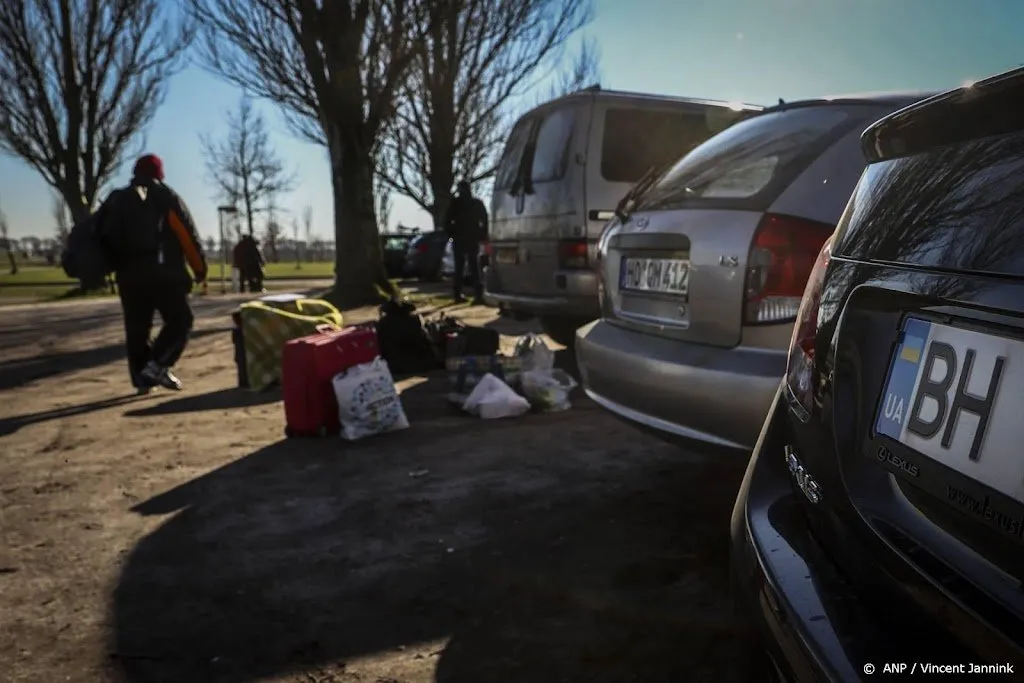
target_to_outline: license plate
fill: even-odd
[[[515,248],[497,248],[494,253],[495,263],[500,264],[516,264],[518,261],[518,250]]]
[[[916,452],[1017,501],[1024,503],[1024,459],[1020,454],[1024,431],[1019,400],[1020,387],[1024,385],[1024,342],[1009,338],[908,317],[890,364],[889,375],[881,397],[875,431],[904,445]]]
[[[686,295],[688,291],[689,261],[681,259],[623,257],[620,272],[620,289],[678,295]]]

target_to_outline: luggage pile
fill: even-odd
[[[393,377],[445,369],[451,390],[448,399],[467,412],[485,418],[516,416],[531,410],[563,410],[569,407],[568,394],[576,386],[571,377],[553,368],[554,354],[540,339],[531,335],[522,340],[511,357],[499,353],[499,334],[494,330],[466,325],[443,315],[426,323],[411,303],[392,300],[380,306],[378,322],[344,327],[341,312],[325,301],[290,294],[266,296],[241,305],[233,315],[236,327],[232,330],[239,386],[258,392],[280,384],[283,394],[287,436],[340,436],[349,441],[410,427]]]

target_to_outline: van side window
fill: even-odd
[[[520,168],[523,154],[528,143],[535,118],[524,118],[515,125],[510,134],[497,169],[494,185],[494,190],[504,190],[512,187]]]
[[[560,108],[547,113],[540,125],[536,138],[531,171],[531,178],[534,183],[539,183],[561,179],[566,173],[576,110],[571,108]]]
[[[685,154],[712,135],[706,116],[700,111],[675,111],[616,108],[609,108],[606,112],[601,155],[601,174],[606,181],[612,182],[635,183],[653,166],[672,162]]]

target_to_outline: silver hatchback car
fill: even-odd
[[[829,98],[785,103],[731,127],[691,151],[633,200],[632,212],[610,222],[598,244],[601,318],[577,329],[575,347],[583,388],[594,401],[615,414],[665,437],[746,450],[755,443],[768,408],[786,368],[786,352],[804,287],[819,251],[837,223],[864,168],[859,135],[871,123],[926,96],[923,92]]]

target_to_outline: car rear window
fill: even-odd
[[[731,205],[762,209],[767,207],[783,189],[816,159],[825,148],[845,132],[859,117],[852,117],[849,111],[838,107],[815,106],[766,113],[734,125],[703,143],[681,159],[660,178],[638,203],[637,210],[663,210],[699,204]]]
[[[664,110],[625,108],[610,108],[606,111],[601,150],[601,175],[608,182],[636,183],[651,167],[670,163],[720,131],[751,113],[744,111],[734,111],[725,107],[715,106],[685,110]]]
[[[386,237],[384,243],[384,250],[402,250],[406,249],[410,242],[410,239],[406,237]]]
[[[910,264],[949,270],[1019,276],[1024,274],[1024,192],[1021,181],[1024,176],[1024,133],[986,137],[943,146],[926,152],[870,164],[866,168],[837,227],[833,253],[850,259]],[[961,279],[953,278],[943,282],[940,295],[948,296],[959,287],[974,286]]]

